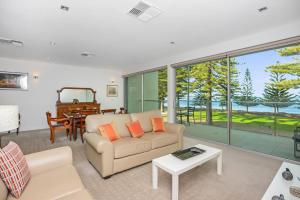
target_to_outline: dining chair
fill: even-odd
[[[55,135],[56,131],[61,130],[65,130],[66,132],[67,138],[70,134],[70,141],[72,138],[72,130],[71,121],[67,118],[53,118],[50,112],[46,112],[47,122],[49,126],[50,130],[50,139],[51,143],[54,143],[55,139]]]
[[[193,118],[194,125],[195,123],[195,107],[188,107],[187,110],[188,111],[184,113],[184,117],[185,115],[187,119],[187,123],[189,124],[190,127],[190,118]]]
[[[185,113],[183,113],[181,108],[179,108],[176,112],[176,121],[178,116],[180,119],[180,124],[183,124],[182,116],[183,118],[184,114]]]
[[[80,132],[82,143],[84,142],[83,137],[84,132],[86,131],[86,127],[85,120],[88,115],[99,114],[97,109],[91,109],[87,110],[80,110],[79,115],[79,122],[76,122],[75,127],[75,128],[79,128],[80,130]]]

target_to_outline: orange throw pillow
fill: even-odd
[[[111,141],[113,141],[119,139],[120,137],[115,129],[114,124],[112,123],[108,124],[106,124],[99,126],[99,129],[102,136],[105,137]]]
[[[132,136],[132,137],[136,138],[140,137],[144,135],[144,132],[139,122],[140,121],[134,121],[136,122],[126,123],[126,125],[127,127]]]
[[[165,132],[165,128],[163,118],[161,117],[154,117],[151,119],[153,128],[153,132]]]

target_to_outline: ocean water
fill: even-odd
[[[300,103],[296,104],[294,104],[287,107],[279,108],[279,112],[291,114],[300,114]],[[249,112],[268,112],[272,113],[274,112],[273,107],[266,106],[261,104],[254,106],[252,106],[248,108]],[[232,109],[238,111],[246,111],[246,107],[244,106],[238,105],[237,103],[233,102],[232,105]],[[213,109],[224,109],[227,107],[223,106],[223,108],[218,101],[213,101],[212,104]],[[187,107],[187,100],[180,100],[180,107],[182,108]],[[193,102],[191,100],[189,106],[193,106]],[[200,106],[195,106],[195,108],[200,108]]]

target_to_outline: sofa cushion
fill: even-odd
[[[127,138],[122,138],[118,140],[112,142],[114,147],[114,150],[115,158],[120,158],[124,157],[141,153],[152,150],[151,149],[151,141],[147,140],[139,139],[140,138],[125,137]]]
[[[162,147],[173,144],[178,142],[178,138],[177,134],[174,134],[165,132],[163,133],[152,132],[148,133],[144,133],[146,134],[140,138],[149,141],[151,141],[152,146],[152,149],[154,149]]]
[[[112,115],[108,114],[102,115],[98,114],[100,115],[91,115],[87,116],[86,121],[86,128],[87,132],[95,132],[100,133],[99,130],[99,126],[102,125],[114,122],[116,130],[120,136],[121,137],[130,137],[130,134],[125,124],[129,122],[131,122],[131,118],[129,114],[115,114],[117,115],[111,114]]]
[[[19,200],[31,200],[52,199],[57,199],[62,197],[62,196],[70,194],[78,191],[84,188],[80,178],[75,169],[72,165],[65,165],[67,166],[57,168],[49,171],[32,176],[31,180],[30,180],[22,194]],[[8,200],[13,200],[17,199],[12,196],[12,195],[8,195]]]
[[[152,125],[151,118],[156,117],[161,117],[161,111],[159,110],[152,110],[154,111],[150,111],[138,113],[132,113],[131,116],[132,121],[139,121],[145,133],[146,132],[151,132],[153,128]]]
[[[70,194],[57,199],[58,200],[91,200],[93,199],[90,194],[89,194],[87,190],[83,189],[85,190],[81,190]]]

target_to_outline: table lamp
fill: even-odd
[[[18,128],[19,126],[19,119],[18,112],[19,114],[19,109],[17,105],[0,105],[0,133],[3,132],[10,131]]]

